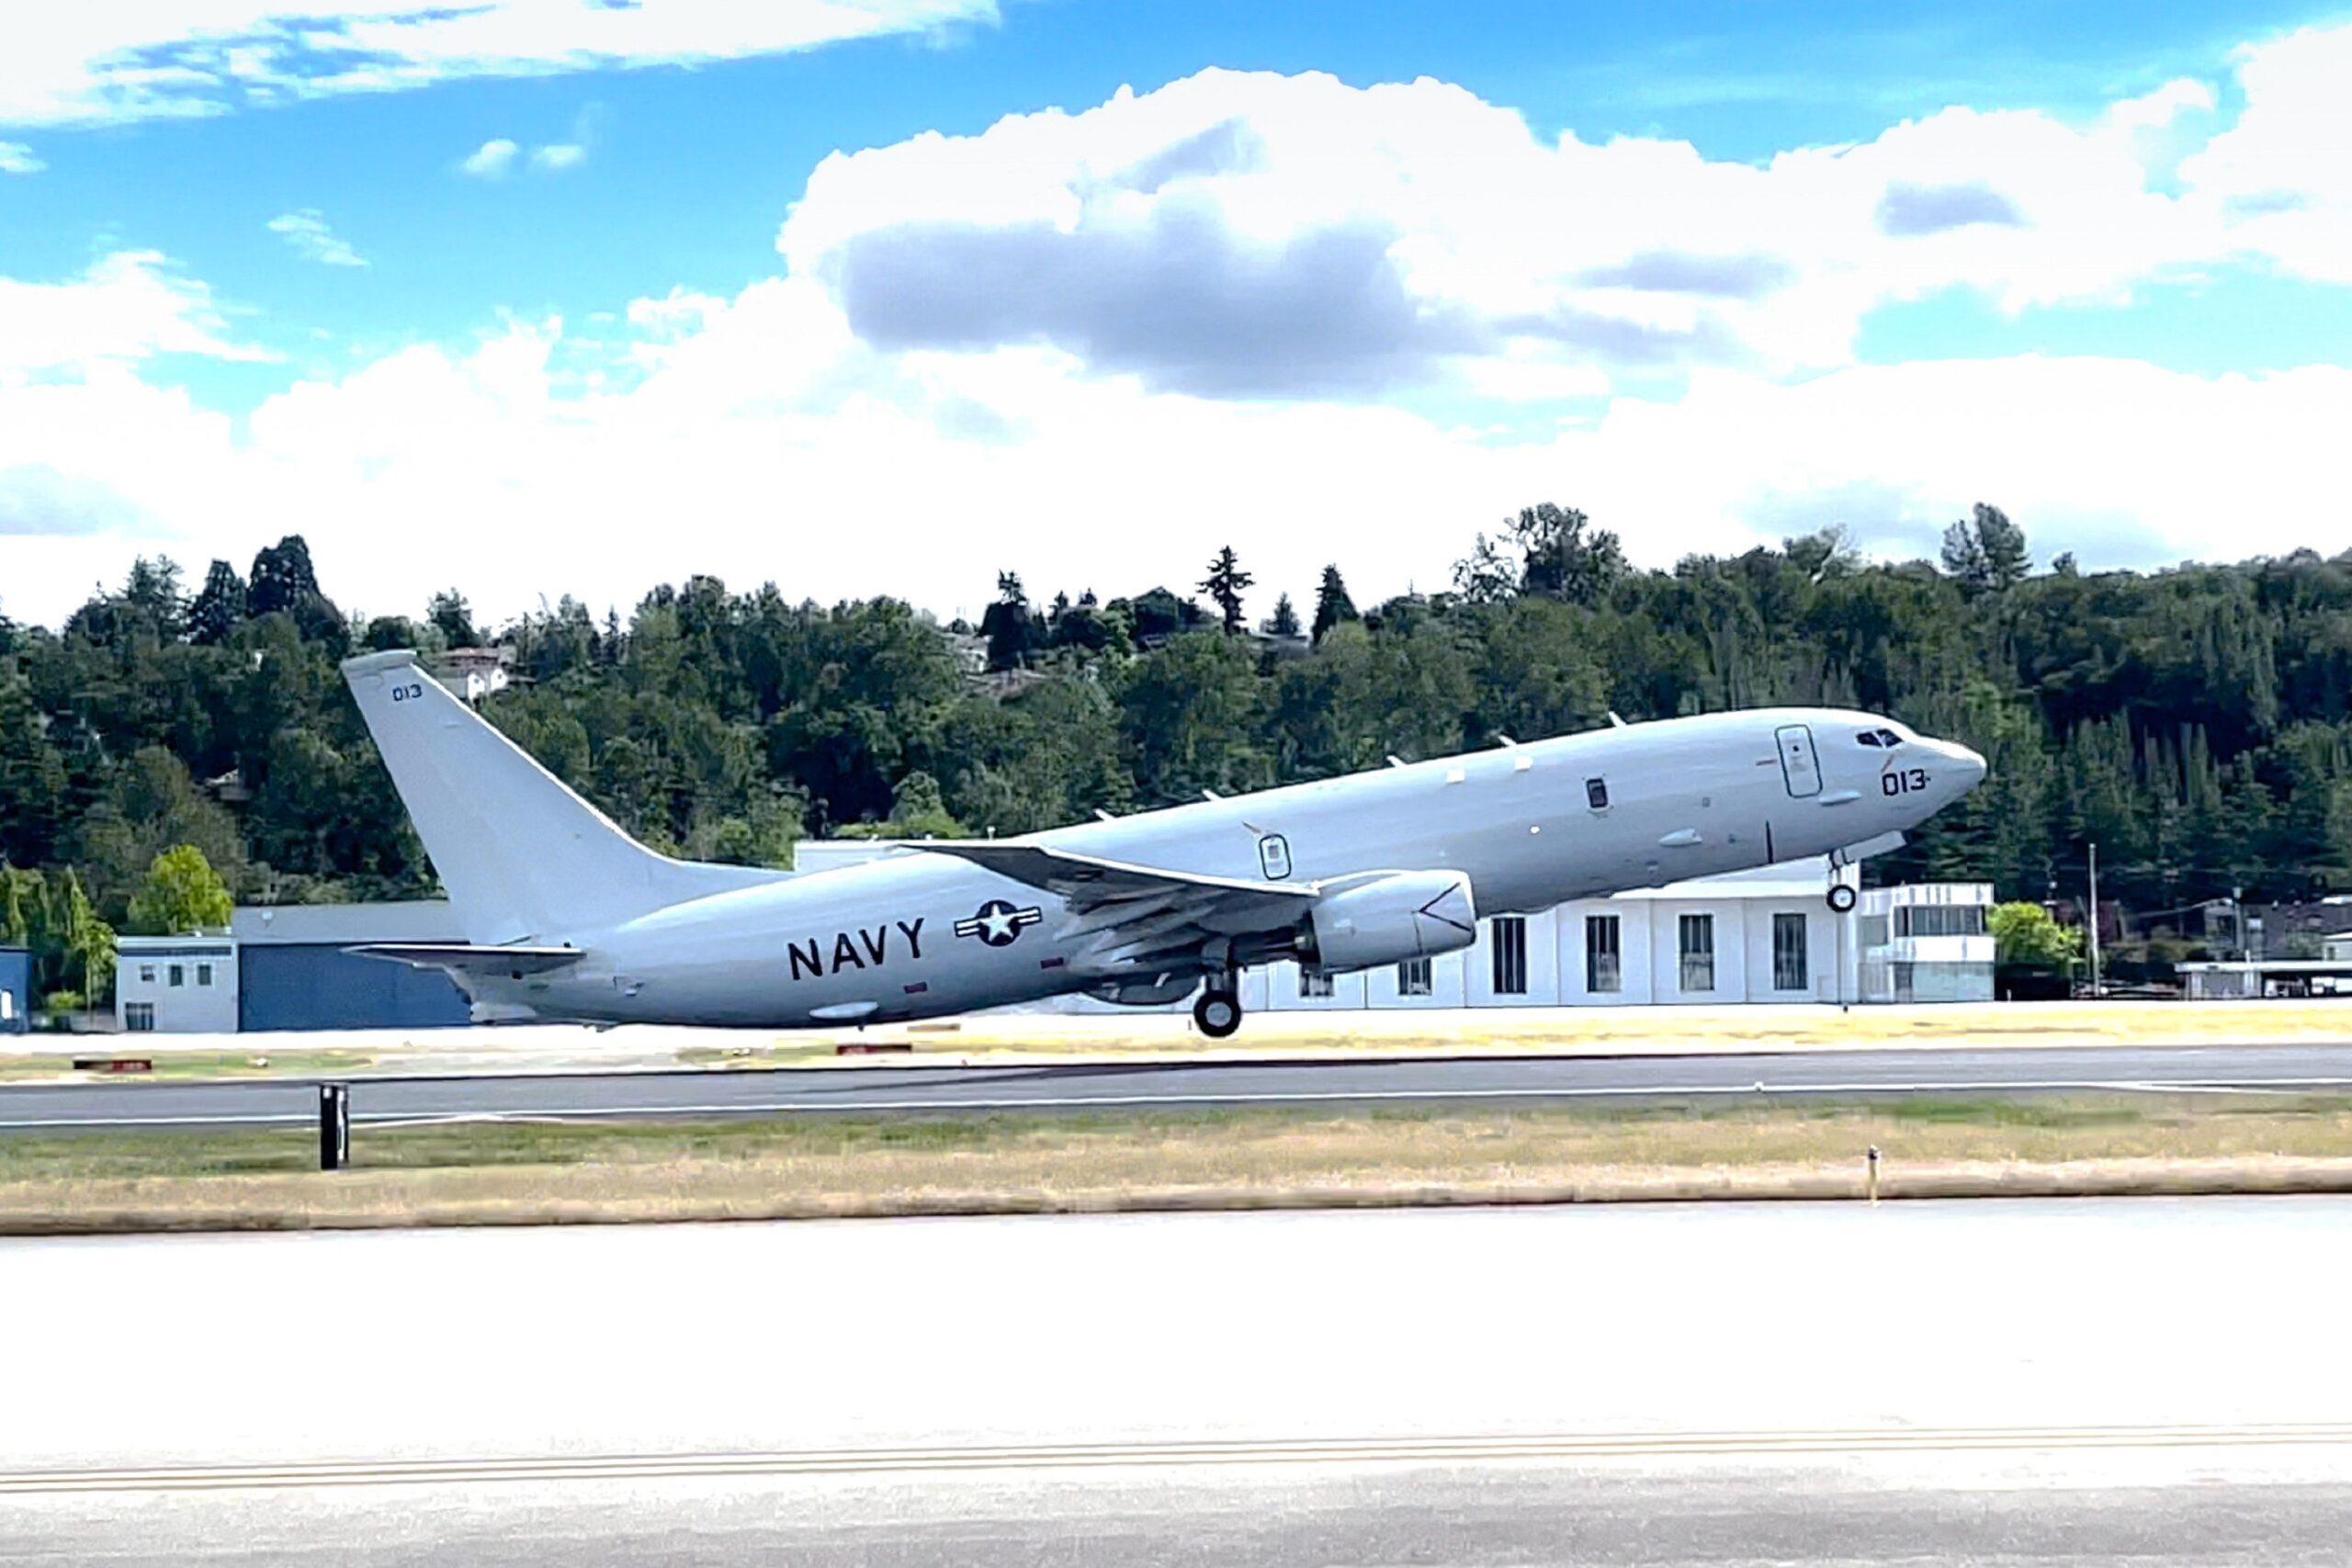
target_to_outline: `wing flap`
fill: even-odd
[[[584,955],[578,950],[567,947],[507,946],[457,943],[373,943],[350,947],[344,951],[358,955],[408,964],[416,967],[436,967],[459,973],[490,976],[519,976],[546,972],[575,964]]]
[[[1213,890],[1222,893],[1261,897],[1283,904],[1314,899],[1318,890],[1312,885],[1289,885],[1137,865],[1017,840],[927,841],[916,846],[926,852],[957,856],[1014,880],[1063,897],[1078,912],[1117,899],[1143,897],[1173,890]]]

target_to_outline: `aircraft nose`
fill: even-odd
[[[1984,757],[1973,750],[1957,742],[1939,741],[1939,748],[1956,768],[1959,777],[1959,794],[1973,787],[1986,776],[1987,765]]]

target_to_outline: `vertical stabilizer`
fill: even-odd
[[[604,929],[673,903],[775,879],[779,872],[673,861],[637,842],[427,674],[412,650],[366,655],[344,661],[343,672],[470,943],[548,942]]]

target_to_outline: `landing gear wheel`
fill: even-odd
[[[1858,893],[1855,888],[1841,883],[1830,886],[1826,891],[1827,907],[1834,912],[1841,914],[1849,913],[1854,909],[1858,901]]]
[[[1238,995],[1231,991],[1208,988],[1196,998],[1193,1008],[1193,1021],[1203,1033],[1212,1039],[1225,1039],[1234,1034],[1239,1027],[1243,1014]]]

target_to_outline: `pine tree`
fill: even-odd
[[[1286,637],[1295,637],[1300,634],[1302,627],[1290,596],[1285,592],[1279,596],[1269,624],[1269,629],[1272,635]]]
[[[1358,620],[1360,616],[1345,585],[1339,568],[1333,563],[1323,570],[1311,631],[1312,637],[1318,643],[1333,626],[1342,622]]]
[[[216,558],[211,562],[203,586],[190,607],[187,618],[189,640],[199,645],[217,646],[224,643],[247,615],[247,584],[228,561]]]
[[[1207,576],[1198,586],[1200,592],[1219,606],[1224,633],[1228,636],[1238,635],[1244,628],[1242,592],[1254,584],[1254,577],[1238,567],[1236,551],[1229,545],[1223,547],[1210,564]]]

